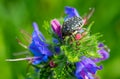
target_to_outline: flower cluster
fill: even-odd
[[[95,34],[91,35],[90,32],[90,27],[92,26],[93,22],[86,27],[83,26],[86,26],[87,17],[86,17],[83,19],[79,14],[75,8],[70,7],[66,6],[68,7],[65,7],[65,13],[67,16],[61,20],[61,25],[60,23],[57,19],[53,19],[51,22],[51,28],[50,30],[48,25],[48,28],[46,25],[47,30],[44,31],[48,32],[52,39],[52,41],[48,42],[40,31],[39,32],[38,26],[34,21],[33,25],[34,29],[32,36],[32,40],[28,48],[33,55],[34,57],[27,59],[26,57],[27,60],[31,61],[33,66],[38,69],[39,77],[41,79],[84,79],[95,79],[94,76],[96,74],[97,70],[101,70],[102,68],[102,66],[97,66],[97,63],[101,61],[105,60],[109,58],[109,52],[104,44],[98,42],[99,34]]]

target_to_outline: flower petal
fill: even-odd
[[[98,47],[100,48],[105,46],[104,45],[103,43],[99,43]]]
[[[98,49],[98,53],[102,56],[101,57],[100,59],[103,60],[105,60],[109,58],[109,54],[104,48],[99,50]]]
[[[38,26],[36,22],[33,22],[34,31],[35,31],[37,35],[41,38],[41,40],[45,41],[45,39],[41,32],[39,31]]]
[[[52,54],[50,50],[48,48],[49,45],[45,42],[45,39],[41,32],[38,30],[38,27],[36,23],[33,23],[34,29],[34,31],[32,37],[32,41],[30,45],[29,44],[29,49],[35,57],[41,57],[39,58],[34,60],[33,63],[33,64],[37,64],[41,62],[43,62],[47,60],[48,56],[51,56]]]
[[[99,61],[105,60],[109,58],[109,51],[106,50],[105,47],[103,43],[101,43],[97,46],[99,47],[98,53],[99,53],[101,57],[99,58],[94,58],[93,61],[96,62],[101,62]]]
[[[67,14],[67,18],[66,16],[65,20],[76,16],[79,17],[80,17],[79,14],[76,9],[68,6],[65,7],[65,13]]]
[[[86,79],[86,77],[89,79],[93,79],[92,74],[95,74],[97,70],[101,70],[102,68],[102,66],[98,66],[95,64],[96,63],[91,60],[93,59],[88,58],[84,56],[84,57],[81,58],[81,61],[76,63],[76,70],[75,74],[78,79],[80,78],[85,79]],[[91,74],[91,75],[90,76],[90,74]]]
[[[37,58],[32,61],[32,64],[35,65],[40,64],[42,62],[47,62],[48,60],[48,56],[42,55],[42,56]]]

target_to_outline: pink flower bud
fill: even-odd
[[[52,29],[60,38],[62,34],[61,33],[61,26],[58,20],[57,19],[53,19],[51,22]]]

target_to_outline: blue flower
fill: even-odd
[[[65,12],[67,15],[65,19],[66,20],[70,18],[75,17],[75,16],[80,17],[79,14],[76,9],[68,6],[65,7]]]
[[[94,61],[93,62],[90,58],[84,57],[82,57],[80,62],[78,62],[76,63],[76,67],[75,76],[79,79],[94,79],[94,77],[92,75],[96,73],[97,70],[101,70],[102,68],[102,66],[97,66]]]
[[[46,62],[47,61],[49,56],[52,56],[52,54],[50,50],[48,48],[49,45],[47,44],[45,39],[41,32],[40,32],[36,23],[35,22],[33,23],[34,31],[32,35],[32,41],[30,45],[29,44],[29,49],[32,53],[34,56],[35,57],[39,57],[33,60],[33,64],[38,64],[42,62]]]

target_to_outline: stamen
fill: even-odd
[[[13,53],[14,56],[24,55],[28,55],[30,53],[28,51],[25,51],[21,52]]]
[[[30,43],[32,38],[30,34],[22,29],[21,32],[22,33],[25,40]]]
[[[95,10],[95,8],[90,8],[90,10],[88,14],[88,15],[85,16],[83,20],[83,24],[86,25],[88,20],[90,19],[93,14]]]
[[[95,10],[95,8],[90,8],[89,14],[87,16],[87,20],[89,20],[91,16],[92,16]]]
[[[12,61],[10,62],[18,61],[31,60],[39,58],[40,57],[27,57],[29,58],[24,58],[12,59],[6,59],[6,61]]]
[[[17,38],[16,39],[18,43],[19,44],[23,47],[27,49],[29,48],[24,44]]]

